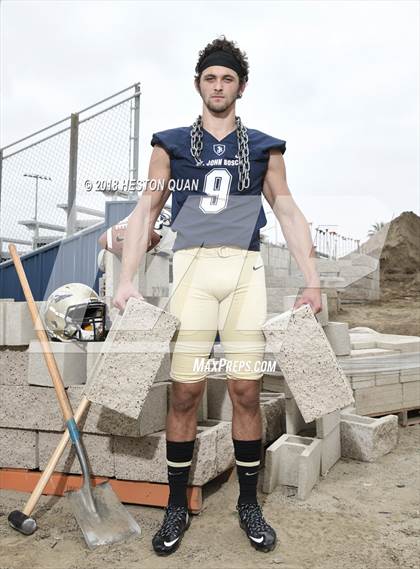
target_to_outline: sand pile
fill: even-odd
[[[361,245],[361,252],[380,259],[381,298],[408,296],[416,295],[420,288],[420,217],[412,212],[404,212],[387,224],[367,241]]]

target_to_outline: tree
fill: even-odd
[[[378,232],[385,226],[385,222],[380,221],[373,224],[371,229],[368,231],[367,236],[370,237],[372,236]]]

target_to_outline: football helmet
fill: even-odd
[[[106,304],[102,301],[94,290],[82,283],[70,283],[56,289],[48,298],[43,315],[44,322],[47,333],[52,340],[66,342],[75,340],[83,342],[94,341],[104,341],[109,328],[108,323]]]

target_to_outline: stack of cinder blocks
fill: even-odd
[[[306,499],[321,476],[325,476],[341,456],[361,460],[372,461],[391,451],[398,442],[398,418],[392,415],[378,419],[358,415],[352,404],[338,407],[343,407],[317,418],[313,421],[306,423],[297,403],[282,373],[276,372],[265,376],[263,384],[265,389],[283,393],[285,397],[285,433],[267,449],[264,482],[264,492],[272,492],[278,484],[297,487],[297,495],[299,499]],[[309,338],[317,346],[302,346],[304,350],[314,350],[320,359],[333,358],[332,344],[341,352],[350,349],[350,341],[345,342],[345,332],[349,330],[338,323],[329,323],[324,329],[329,326],[323,342],[320,330],[314,330],[314,319],[301,317],[299,335],[303,343]],[[291,349],[283,338],[286,354],[279,359],[285,363],[289,381],[294,384],[295,392],[300,382],[293,377],[295,370],[287,364],[287,352]],[[311,366],[318,368],[315,360],[308,360],[303,372],[309,377],[312,373]],[[314,391],[312,404],[316,405],[317,390]],[[334,371],[334,366],[330,367],[329,373],[326,365],[326,376]]]
[[[5,317],[1,321],[7,332],[2,328],[2,345],[0,349],[0,467],[11,468],[44,469],[65,428],[58,403],[39,343],[35,336],[26,303],[4,302],[0,304],[3,315],[7,312],[16,329],[8,330]],[[167,482],[165,425],[171,386],[169,381],[170,355],[168,347],[140,415],[135,419],[93,402],[80,422],[91,472],[95,475],[151,482]],[[209,378],[209,391],[205,393],[198,415],[199,427],[190,484],[202,485],[235,464],[231,434],[231,406],[229,412],[226,382]],[[77,408],[86,388],[86,379],[95,368],[97,359],[101,354],[103,343],[70,343],[50,342],[54,354],[73,408]],[[274,393],[262,393],[261,400],[264,422],[264,438],[267,443],[276,439],[282,432],[281,422],[283,395]],[[78,461],[69,445],[55,469],[59,472],[80,473]],[[225,402],[219,407],[220,391]],[[11,339],[12,345],[6,344]]]

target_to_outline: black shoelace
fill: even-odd
[[[240,514],[241,518],[248,528],[254,533],[261,533],[270,529],[270,527],[265,520],[262,513],[261,506],[258,504],[251,503],[247,504],[238,505],[238,510]]]
[[[180,533],[184,523],[185,525],[187,511],[185,507],[181,506],[169,506],[167,507],[163,523],[157,534],[163,537],[167,535],[176,535]]]

